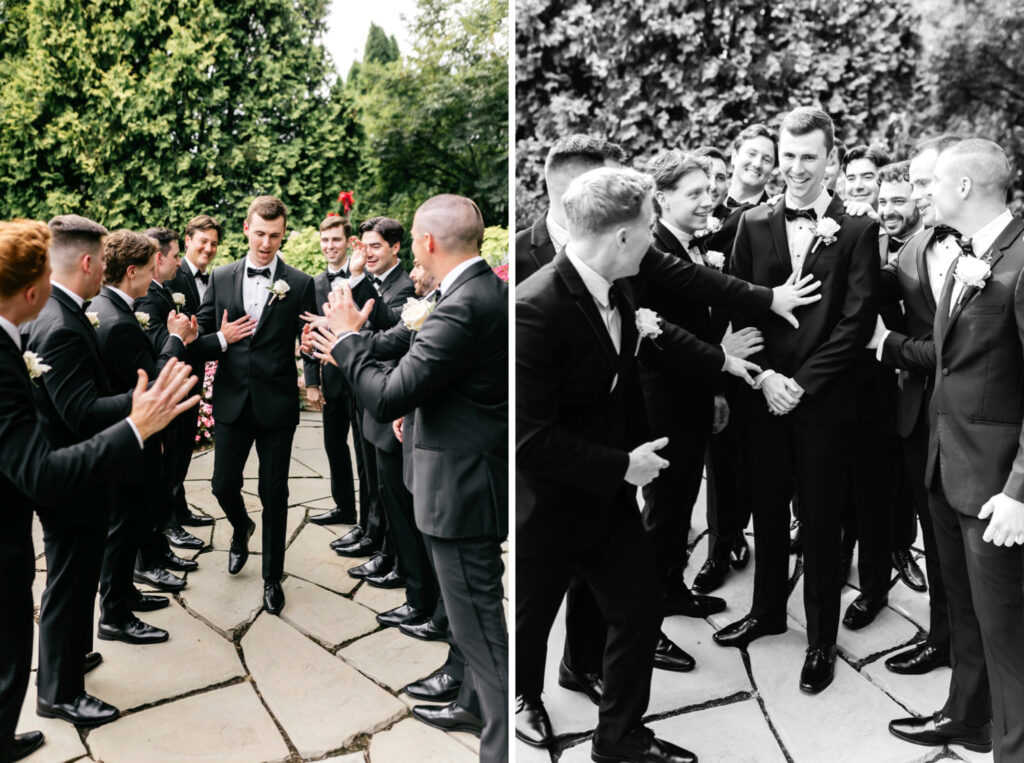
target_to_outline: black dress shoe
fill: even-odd
[[[855,598],[847,608],[842,622],[845,627],[851,630],[858,630],[865,627],[874,621],[877,615],[887,604],[887,597],[879,600],[871,600],[862,594]]]
[[[412,713],[414,717],[428,725],[443,731],[466,731],[479,737],[483,727],[483,721],[478,717],[453,702],[446,706],[420,705],[412,707]]]
[[[158,610],[168,606],[170,602],[168,598],[161,596],[145,594],[140,593],[137,599],[132,603],[130,607],[132,611],[141,612],[146,612]]]
[[[893,565],[904,584],[913,590],[919,592],[927,592],[927,580],[909,548],[895,551],[892,556]]]
[[[170,545],[187,550],[197,550],[203,548],[204,542],[199,538],[193,535],[180,527],[174,527],[164,531]]]
[[[426,701],[439,702],[451,702],[456,699],[462,686],[462,682],[441,670],[425,678],[407,685],[403,690],[413,698]]]
[[[823,648],[809,648],[806,653],[805,662],[801,671],[799,688],[806,693],[815,694],[819,693],[829,686],[834,678],[834,668],[836,656],[836,647],[834,645]]]
[[[398,628],[405,634],[418,639],[428,641],[443,641],[447,640],[448,632],[437,627],[433,620],[429,619],[420,622],[406,623],[399,623]]]
[[[168,641],[168,632],[164,630],[145,623],[136,618],[132,619],[120,624],[106,624],[101,621],[98,625],[97,635],[98,639],[111,641],[115,640],[130,644],[150,644]]]
[[[285,597],[279,580],[270,582],[265,582],[264,589],[264,606],[268,614],[277,615],[281,612],[285,604]]]
[[[889,731],[899,738],[912,743],[927,746],[960,745],[974,752],[990,752],[992,748],[991,731],[991,723],[978,727],[971,727],[944,717],[940,711],[929,717],[913,717],[894,720],[889,723]]]
[[[337,554],[347,557],[370,557],[376,553],[381,549],[373,539],[364,536],[355,542],[347,545],[335,545],[332,541],[332,547]]]
[[[555,739],[550,720],[545,708],[540,699],[527,699],[520,694],[516,699],[515,730],[516,738],[531,746],[538,747],[549,747]]]
[[[726,604],[725,600],[718,597],[694,594],[686,590],[683,595],[663,599],[663,614],[667,616],[672,615],[680,615],[697,618],[705,618],[711,615],[719,613],[725,610]]]
[[[67,721],[78,726],[91,727],[102,725],[117,719],[121,713],[117,708],[84,692],[71,702],[51,704],[41,698],[37,698],[37,716],[48,718],[56,718]]]
[[[678,672],[690,672],[695,666],[695,659],[671,641],[662,633],[659,637],[654,656],[654,668],[659,669]]]
[[[188,572],[196,570],[199,566],[197,561],[179,557],[169,550],[159,560],[160,565],[169,570]]]
[[[103,660],[102,654],[95,651],[93,651],[86,654],[83,663],[83,674],[88,673],[97,667]]]
[[[214,519],[208,516],[195,513],[189,510],[179,522],[181,525],[198,527],[205,526],[209,526],[214,524]]]
[[[248,541],[255,530],[255,524],[252,520],[248,520],[248,525],[245,531],[244,537],[239,536],[236,531],[233,534],[229,549],[229,557],[228,572],[233,575],[238,574],[244,566],[249,556]]]
[[[583,673],[575,671],[568,667],[563,659],[560,663],[558,673],[558,684],[563,688],[583,693],[594,705],[599,705],[603,692],[603,680],[597,673]]]
[[[161,591],[174,593],[183,590],[186,586],[186,581],[172,574],[166,569],[159,567],[155,567],[147,570],[143,570],[135,569],[133,579],[136,583],[149,585]]]
[[[685,749],[654,736],[653,732],[645,728],[640,728],[629,735],[620,743],[612,747],[598,747],[596,742],[592,744],[591,759],[597,763],[697,763],[696,755]]]
[[[784,622],[781,626],[774,626],[762,619],[749,616],[726,626],[714,634],[712,638],[718,644],[722,646],[742,648],[747,646],[756,639],[766,635],[775,635],[783,633],[788,629]]]
[[[799,554],[802,550],[802,530],[800,521],[797,519],[793,519],[790,529],[789,550],[790,554]]]
[[[396,569],[392,569],[383,574],[373,575],[367,575],[364,579],[366,583],[377,588],[390,589],[400,588],[406,586],[406,578],[399,573]]]
[[[729,563],[735,569],[743,569],[748,565],[750,558],[750,549],[748,541],[744,533],[740,532],[737,536],[729,556]]]
[[[692,590],[698,593],[709,593],[721,587],[730,569],[730,562],[709,558],[700,569],[693,581]]]
[[[44,742],[44,734],[40,731],[36,730],[14,735],[13,742],[11,749],[11,762],[18,761],[28,756],[41,746]]]
[[[415,608],[406,603],[393,609],[377,614],[376,618],[379,623],[387,627],[397,627],[403,623],[409,623],[420,622],[429,617],[429,613],[423,611]]]
[[[309,521],[317,525],[342,524],[355,524],[357,520],[355,508],[343,509],[336,507],[335,508],[323,513],[314,516],[310,516]]]
[[[364,532],[362,527],[357,525],[344,535],[331,541],[330,544],[331,548],[334,549],[345,546],[352,545],[364,537]]]
[[[937,648],[924,642],[914,647],[885,659],[885,667],[892,672],[905,675],[918,675],[925,674],[936,668],[950,666],[950,659],[948,650]]]
[[[393,561],[385,557],[382,553],[377,552],[370,560],[347,571],[348,575],[357,579],[364,578],[369,575],[385,574],[393,565]]]

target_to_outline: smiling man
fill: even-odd
[[[858,145],[848,151],[842,165],[847,199],[870,205],[873,209],[877,209],[879,194],[879,170],[890,162],[888,155],[880,148],[876,146]]]

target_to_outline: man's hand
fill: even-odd
[[[132,406],[130,417],[144,440],[163,429],[177,416],[198,404],[200,397],[197,393],[182,402],[184,397],[197,381],[197,377],[189,375],[190,367],[173,357],[163,368],[155,383],[147,390],[148,378],[144,370],[138,369],[138,381],[132,397]]]
[[[880,315],[876,317],[876,324],[874,332],[867,345],[867,349],[876,349],[881,343],[887,331],[886,327]]]
[[[169,334],[172,334],[178,337],[187,345],[196,337],[192,332],[192,323],[189,317],[174,310],[168,313],[166,325]]]
[[[712,430],[712,434],[717,434],[723,430],[728,424],[730,412],[728,403],[724,396],[717,394],[714,398],[714,414]]]
[[[361,310],[355,305],[350,288],[347,283],[341,283],[340,287],[332,290],[328,296],[328,302],[324,306],[324,313],[331,331],[336,335],[340,335],[352,332],[358,332],[363,326],[369,317],[375,300],[369,299]]]
[[[751,373],[758,374],[762,371],[761,367],[750,361],[727,354],[723,371],[727,373],[745,380],[750,386],[754,386],[754,379]]]
[[[229,322],[226,308],[223,313],[222,322],[220,327],[220,331],[228,345],[235,343],[249,336],[254,332],[258,322],[247,313],[234,321]]]
[[[348,242],[352,249],[352,252],[349,258],[349,269],[350,277],[361,276],[365,268],[367,247],[359,238],[351,235]]]
[[[306,386],[306,398],[308,403],[312,410],[319,411],[326,405],[326,401],[322,394],[321,389],[317,386]]]
[[[669,465],[668,461],[656,455],[655,451],[659,450],[668,444],[668,437],[664,437],[642,444],[629,453],[629,464],[625,477],[627,482],[638,487],[642,487],[654,480],[657,476],[659,471]]]
[[[403,432],[404,416],[393,421],[392,426],[393,432],[396,438],[400,443],[404,443],[403,436]]]
[[[337,368],[337,362],[331,353],[331,351],[338,338],[327,328],[323,328],[316,330],[310,330],[309,337],[312,344],[312,356],[321,361],[330,363]]]
[[[866,215],[875,220],[879,220],[879,216],[869,203],[848,199],[845,203],[845,211],[847,215],[856,216],[862,216]]]
[[[1024,504],[1000,492],[988,500],[981,508],[978,518],[982,520],[991,518],[983,536],[983,540],[998,546],[1010,547],[1016,544],[1024,544]]]
[[[795,328],[799,328],[799,324],[792,311],[797,307],[813,303],[821,299],[821,294],[812,294],[820,288],[820,282],[812,280],[814,275],[810,273],[797,281],[797,271],[794,271],[783,285],[773,288],[773,295],[771,310],[786,320]]]
[[[727,355],[743,359],[763,349],[763,337],[760,331],[753,327],[746,327],[737,332],[727,331],[722,340],[721,345]]]
[[[793,380],[779,373],[774,373],[762,380],[761,388],[771,412],[777,415],[785,415],[792,411],[798,404],[803,394],[803,389]]]

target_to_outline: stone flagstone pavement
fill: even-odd
[[[288,546],[283,584],[287,603],[279,619],[263,612],[260,570],[260,505],[256,492],[257,460],[253,452],[245,468],[245,502],[258,527],[250,544],[251,558],[239,576],[227,575],[230,527],[210,491],[213,451],[194,457],[186,487],[189,504],[216,519],[214,528],[188,528],[208,543],[203,550],[187,554],[198,559],[201,568],[187,576],[188,585],[165,610],[142,614],[143,620],[171,632],[166,644],[139,646],[96,640],[105,661],[86,677],[86,691],[120,707],[123,716],[107,726],[81,731],[64,721],[43,719],[35,715],[34,679],[22,711],[18,731],[42,729],[47,742],[27,760],[31,763],[62,763],[75,760],[114,763],[178,763],[185,761],[244,763],[321,760],[336,763],[470,762],[478,760],[479,740],[466,733],[444,734],[411,718],[412,701],[400,688],[440,668],[447,654],[447,644],[419,641],[377,624],[374,614],[402,604],[404,590],[378,590],[348,576],[346,570],[366,560],[339,558],[327,545],[351,526],[320,527],[307,521],[309,514],[333,508],[319,413],[303,413],[294,441],[289,486]],[[34,592],[37,605],[45,582],[45,558],[38,520],[33,528],[38,559]]]
[[[793,556],[788,633],[757,640],[746,650],[719,647],[710,639],[715,630],[744,615],[750,606],[753,581],[753,561],[744,571],[731,573],[722,589],[715,592],[729,603],[725,611],[704,621],[680,616],[665,618],[664,633],[696,658],[697,668],[688,674],[654,670],[651,699],[645,722],[657,735],[693,751],[703,763],[929,763],[943,759],[983,763],[994,760],[991,754],[974,753],[957,746],[928,748],[907,744],[889,734],[886,724],[896,717],[930,714],[943,706],[951,674],[947,667],[924,676],[898,676],[884,669],[884,658],[923,638],[928,622],[927,594],[915,593],[898,581],[890,592],[889,605],[870,626],[856,633],[840,627],[835,683],[818,696],[803,695],[797,684],[806,646],[801,567]],[[539,750],[516,740],[514,758],[518,763],[589,763],[591,741],[598,710],[582,694],[559,688],[556,677],[565,635],[563,606],[548,644],[544,700],[558,739],[555,751]],[[690,583],[706,558],[705,496],[702,489],[691,534],[691,562],[685,575]],[[843,610],[858,595],[856,563],[843,596]]]

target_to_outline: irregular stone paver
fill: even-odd
[[[445,733],[431,728],[413,719],[405,719],[387,731],[374,735],[369,746],[369,763],[406,763],[414,759],[419,763],[471,763],[478,758],[473,752]]]
[[[302,478],[290,477],[289,482],[289,492],[288,503],[290,507],[324,498],[331,497],[330,480],[320,477]],[[243,492],[258,497],[258,485],[256,479],[244,479]]]
[[[232,524],[224,517],[215,522],[213,533],[213,548],[225,551],[229,550],[233,529]],[[255,523],[256,527],[248,543],[250,554],[262,554],[262,506],[248,512],[250,519]],[[305,519],[305,513],[299,508],[288,509],[287,516],[287,537],[291,538]]]
[[[293,463],[300,464],[317,476],[329,478],[330,474],[330,470],[329,461],[325,452],[322,448],[315,450],[293,450]]]
[[[263,585],[260,559],[253,556],[236,576],[227,573],[228,553],[224,551],[212,551],[202,555],[200,568],[189,574],[189,585],[181,592],[180,597],[187,609],[227,638],[233,638],[238,631],[252,622],[262,608]]]
[[[398,629],[389,627],[360,639],[341,650],[338,655],[361,672],[397,691],[406,685],[432,673],[443,665],[449,649],[445,643],[424,641],[407,636]]]
[[[872,623],[859,631],[851,631],[840,624],[838,639],[838,647],[854,660],[862,660],[889,649],[893,646],[908,643],[918,635],[918,626],[887,606],[881,610]],[[847,587],[843,593],[840,612],[845,613],[847,606],[860,594],[857,590]]]
[[[214,463],[214,453],[212,449],[201,454],[193,455],[185,481],[197,481],[208,482],[212,479]]]
[[[376,630],[379,626],[372,610],[311,583],[290,576],[283,583],[287,604],[281,614],[282,619],[302,632],[314,638],[331,650],[346,642]]]
[[[366,759],[363,751],[342,756],[323,759],[318,763],[365,763]]]
[[[217,500],[212,494],[208,480],[201,482],[189,482],[185,484],[186,501],[194,510],[216,519],[224,518],[224,513]],[[244,493],[243,500],[248,498]]]
[[[45,741],[42,747],[26,759],[30,763],[62,763],[88,754],[75,727],[62,720],[42,718],[36,715],[36,698],[35,673],[29,679],[29,684],[18,721],[16,733],[22,733],[33,730],[43,731]]]
[[[938,668],[924,675],[900,675],[886,670],[883,657],[862,668],[862,672],[870,681],[892,697],[897,702],[915,715],[930,715],[944,705],[950,684],[951,674],[950,668]]]
[[[258,476],[258,467],[259,463],[257,451],[254,444],[243,468],[243,477],[247,479],[256,479]],[[321,476],[292,457],[289,468],[289,479],[295,478],[316,477]]]
[[[954,746],[949,748],[955,755],[969,763],[993,763],[994,759],[993,753],[980,753],[967,750],[961,746]]]
[[[149,763],[179,763],[184,760],[223,763],[256,763],[262,761],[282,761],[289,757],[288,749],[251,685],[242,683],[179,700],[171,704],[142,711],[90,732],[88,740],[95,758],[104,760],[145,761]]]
[[[889,607],[899,612],[908,618],[924,631],[928,631],[930,619],[929,598],[929,592],[916,592],[906,586],[903,582],[899,581],[889,592]],[[922,571],[927,576],[923,559],[919,563]]]
[[[289,547],[285,560],[285,572],[342,594],[352,592],[358,581],[347,574],[347,570],[368,561],[362,558],[352,558],[339,556],[329,547],[330,541],[336,537],[332,532],[309,522],[302,529]]]
[[[95,641],[95,648],[103,652],[104,662],[86,676],[86,691],[124,710],[170,698],[246,675],[233,645],[209,627],[188,614],[179,604],[173,602],[167,608],[143,614],[144,621],[167,630],[170,634],[168,642],[151,645],[131,645],[116,641]]]
[[[375,732],[392,723],[406,713],[405,705],[348,665],[319,647],[277,618],[263,614],[241,640],[246,662],[266,704],[283,727],[300,754],[305,757],[316,757],[349,745],[357,735]]]
[[[515,739],[514,748],[514,760],[518,763],[551,763],[552,759],[551,754],[546,750],[533,747]],[[575,748],[570,748],[561,759],[568,760],[568,756],[575,753]],[[589,745],[587,751],[587,759],[589,762]]]
[[[373,587],[364,582],[360,585],[353,598],[358,603],[378,613],[386,611],[402,605],[405,601],[405,589],[385,589]]]

